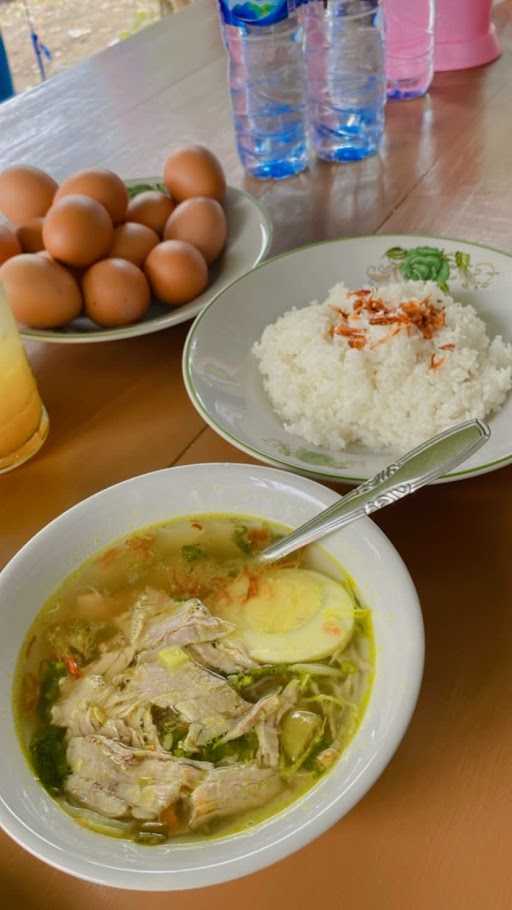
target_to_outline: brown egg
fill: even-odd
[[[109,258],[120,258],[130,261],[138,266],[142,266],[150,252],[160,241],[158,234],[153,230],[142,224],[132,222],[128,222],[117,227],[114,231],[114,238],[113,245],[109,254]]]
[[[44,250],[44,245],[42,233],[44,219],[41,217],[35,217],[17,228],[16,233],[19,242],[23,251],[27,253],[34,253]]]
[[[127,188],[119,176],[107,169],[87,169],[74,174],[63,181],[56,194],[55,202],[68,195],[84,195],[96,200],[106,209],[110,216],[114,225],[121,223],[125,220],[129,198]]]
[[[13,224],[20,225],[35,217],[45,215],[53,201],[58,185],[50,176],[40,169],[29,166],[16,166],[5,169],[0,175],[0,209]]]
[[[79,286],[71,274],[61,265],[46,256],[35,254],[22,254],[7,261],[0,269],[0,280],[6,291],[7,299],[16,319],[21,323],[32,328],[53,328],[65,325],[80,313],[82,302]]]
[[[105,208],[98,202],[84,195],[70,195],[61,199],[53,205],[45,219],[43,227],[43,238],[45,247],[54,258],[72,266],[79,267],[88,266],[107,255],[112,245],[113,237],[113,229],[112,222]]]
[[[106,259],[97,263],[87,270],[82,281],[86,313],[95,322],[104,327],[113,327],[127,325],[137,321],[146,313],[150,303],[150,289],[144,273],[134,264],[123,259]]]
[[[226,182],[223,170],[218,160],[209,150],[202,146],[195,145],[178,149],[167,159],[164,170],[164,182],[171,196],[178,202],[197,196],[204,196],[213,198],[222,203],[224,199],[226,190]]]
[[[15,232],[6,224],[0,223],[0,265],[12,257],[18,255],[23,251]]]
[[[225,245],[227,233],[227,223],[223,208],[216,200],[205,197],[196,197],[184,201],[176,208],[167,221],[164,231],[164,240],[181,240],[189,243],[196,247],[203,255],[208,265],[212,264],[222,251]]]
[[[162,234],[167,220],[175,207],[175,203],[165,194],[158,191],[146,191],[139,194],[130,200],[126,215],[126,221],[140,223],[150,228],[160,235]]]
[[[172,306],[179,306],[197,297],[205,288],[208,282],[208,269],[202,254],[191,244],[175,240],[168,240],[153,248],[146,261],[145,270],[154,294],[157,299]]]

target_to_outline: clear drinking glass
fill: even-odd
[[[18,332],[15,321],[7,302],[4,292],[0,284],[0,473],[6,472],[25,462],[37,452],[44,442],[48,433],[49,422],[47,413],[41,399]]]

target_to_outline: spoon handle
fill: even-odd
[[[320,513],[285,537],[263,550],[256,558],[259,563],[271,563],[310,543],[341,528],[364,515],[368,515],[414,492],[448,472],[475,453],[490,437],[489,426],[476,418],[459,424],[425,442],[385,468],[372,478],[364,482],[333,505]]]

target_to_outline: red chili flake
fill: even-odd
[[[270,531],[266,528],[260,528],[256,527],[250,529],[247,533],[247,537],[250,543],[251,544],[256,547],[263,547],[270,542]]]
[[[430,368],[434,370],[440,368],[444,363],[446,359],[445,357],[440,357],[434,353],[433,353],[431,357]]]
[[[255,576],[249,574],[249,585],[247,595],[248,599],[257,595],[259,588],[259,577]]]
[[[455,346],[456,347],[454,343],[446,343],[448,344],[441,345],[439,348],[440,350],[451,351],[455,350]]]
[[[110,565],[115,559],[121,555],[123,551],[122,547],[112,547],[98,557],[97,562],[104,568]]]
[[[69,656],[64,658],[64,662],[67,670],[69,674],[76,677],[80,677],[81,673],[78,665],[74,658]]]
[[[337,623],[336,624],[333,620],[329,620],[323,623],[323,629],[328,635],[332,635],[338,637],[340,636],[342,631],[339,627]]]

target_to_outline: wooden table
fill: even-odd
[[[511,764],[512,626],[510,621],[512,512],[512,467],[481,478],[427,490],[378,517],[381,525],[402,554],[416,582],[423,605],[427,638],[426,674],[419,704],[407,736],[386,773],[350,815],[305,850],[252,877],[207,890],[169,895],[122,893],[75,881],[30,857],[5,836],[0,837],[0,889],[5,907],[116,910],[172,908],[179,910],[301,910],[318,906],[351,910],[506,910],[512,908],[511,819]],[[225,77],[225,62],[213,4],[199,0],[192,7],[0,108],[0,166],[25,160],[48,169],[58,178],[87,165],[106,165],[129,177],[159,173],[169,148],[178,141],[203,141],[222,157],[231,183],[243,185],[267,205],[275,226],[273,253],[313,240],[379,231],[439,233],[512,249],[512,1],[503,2],[494,10],[505,54],[491,67],[437,76],[427,99],[388,105],[386,136],[380,157],[355,165],[314,167],[309,173],[276,185],[244,179],[234,150]],[[0,564],[6,561],[41,526],[80,499],[123,478],[173,464],[247,459],[207,429],[187,400],[180,374],[180,357],[187,326],[121,343],[75,346],[31,344],[28,351],[51,417],[51,435],[39,455],[21,469],[0,478]]]

